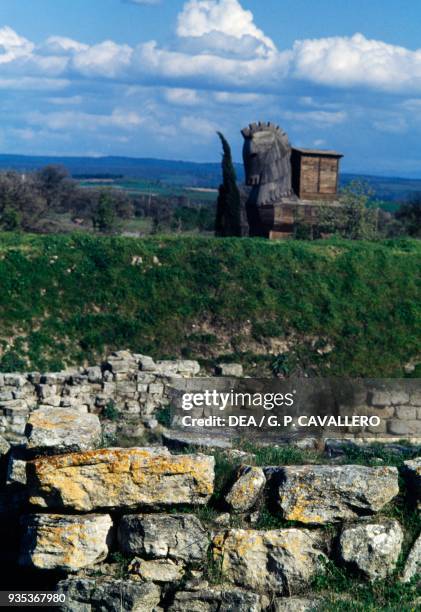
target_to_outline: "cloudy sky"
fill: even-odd
[[[337,149],[345,154],[344,168],[349,171],[421,177],[421,2],[412,0],[214,0],[0,0],[0,153],[88,155],[122,155],[206,161],[216,161],[221,156],[215,130],[222,130],[231,142],[235,157],[240,160],[242,140],[239,129],[253,120],[275,121],[287,130],[294,145]]]

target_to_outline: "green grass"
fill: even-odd
[[[322,602],[320,608],[324,612],[397,612],[414,612],[420,608],[414,605],[414,601],[419,594],[417,590],[417,578],[407,584],[400,583],[396,574],[384,580],[378,580],[373,583],[366,582],[358,579],[346,570],[337,566],[329,560],[325,565],[324,571],[317,575],[313,581],[313,590],[320,593]]]
[[[320,452],[308,450],[303,450],[290,445],[280,446],[258,446],[250,443],[246,443],[241,446],[242,450],[255,454],[255,458],[253,463],[257,466],[272,466],[295,465],[305,465],[311,463],[322,463],[327,461],[327,457]]]
[[[251,340],[263,340],[269,332],[294,338],[295,355],[288,360],[293,363],[299,362],[318,374],[361,376],[400,376],[405,363],[419,355],[421,320],[419,271],[421,267],[421,245],[418,241],[402,240],[372,243],[331,240],[322,242],[273,242],[257,239],[225,239],[152,237],[143,239],[105,238],[85,234],[37,236],[10,233],[0,235],[0,370],[58,370],[69,365],[99,362],[110,350],[125,348],[160,358],[187,354],[191,357],[201,357],[196,336],[202,323],[211,321],[213,328],[203,332],[219,338],[221,328],[233,338],[245,338],[244,327],[249,324]],[[329,355],[321,356],[312,347],[312,339],[322,337],[335,347]],[[131,265],[135,255],[142,257],[143,265]]]

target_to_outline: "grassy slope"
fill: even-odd
[[[419,351],[421,320],[419,272],[421,268],[421,243],[404,240],[379,243],[352,243],[343,241],[274,243],[256,239],[151,238],[143,240],[86,236],[37,236],[2,234],[0,238],[0,336],[2,343],[0,370],[31,369],[58,369],[66,365],[96,361],[110,349],[129,348],[158,357],[185,355],[194,356],[194,346],[188,338],[193,324],[207,318],[229,327],[251,321],[257,334],[275,335],[292,332],[302,336],[323,336],[336,347],[327,359],[313,354],[308,358],[319,370],[339,374],[383,376],[400,374],[402,366]],[[134,255],[142,258],[141,265],[132,265]]]

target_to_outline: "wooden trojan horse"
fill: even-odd
[[[299,218],[310,224],[314,223],[321,200],[337,206],[339,159],[343,156],[333,151],[326,151],[295,149],[291,147],[288,136],[281,128],[271,123],[264,123],[252,124],[241,131],[244,138],[243,155],[246,183],[250,188],[246,206],[250,235],[277,239],[291,236],[295,221]]]

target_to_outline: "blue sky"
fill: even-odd
[[[240,129],[249,122],[259,120],[277,122],[288,132],[294,145],[337,149],[345,154],[343,166],[346,171],[421,177],[421,3],[407,0],[165,0],[0,0],[0,151],[6,153],[89,155],[122,155],[208,161],[219,160],[220,152],[215,130],[222,130],[231,142],[235,158],[240,160],[242,141]]]

